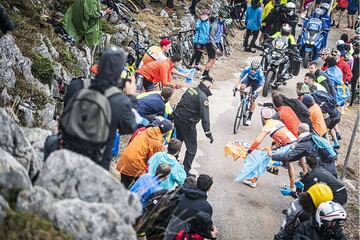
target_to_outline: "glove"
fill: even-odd
[[[209,133],[205,133],[206,137],[210,139],[210,143],[212,144],[214,140],[214,139],[211,132],[207,132]]]
[[[247,154],[251,154],[252,150],[248,149],[247,152]]]
[[[296,188],[303,189],[304,188],[304,184],[299,180],[296,180],[294,183]]]

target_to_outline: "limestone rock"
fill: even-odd
[[[41,216],[45,218],[48,218],[48,214],[55,200],[54,199],[50,193],[44,189],[38,186],[35,186],[35,187],[29,190],[25,190],[20,192],[17,199],[16,209],[17,211],[26,212],[30,212]]]
[[[26,190],[31,188],[31,182],[29,177],[26,171],[22,165],[18,162],[7,152],[0,148],[0,194],[6,199],[10,199],[13,191],[20,191],[24,189]]]
[[[51,104],[52,103],[47,103],[43,109],[39,111],[38,112],[39,117],[41,120],[41,125],[45,127],[46,127],[48,123],[50,123],[53,119],[53,118],[55,111],[55,105]]]
[[[111,204],[91,203],[82,201],[79,199],[66,199],[55,203],[52,208],[50,214],[50,219],[56,227],[80,240],[96,240],[100,239],[105,240],[125,240],[136,239],[136,235],[131,225],[127,225],[118,215],[115,208]]]
[[[9,101],[13,98],[8,94],[7,88],[5,86],[4,88],[0,95],[0,100],[3,104],[5,106],[11,102]]]
[[[110,173],[98,165],[88,158],[76,153],[66,150],[60,150],[51,154],[46,161],[43,169],[40,173],[35,185],[40,186],[46,189],[57,199],[78,198],[87,202],[95,202],[111,204],[120,217],[127,223],[134,223],[135,219],[141,212],[142,208],[136,196],[127,190],[112,177]]]
[[[7,211],[9,208],[9,206],[6,200],[0,195],[0,225],[1,223],[6,216],[7,215]]]
[[[29,174],[30,177],[33,177],[42,167],[43,163],[40,157],[31,145],[24,136],[23,132],[15,121],[7,114],[6,109],[0,108],[0,148],[1,148],[11,154],[25,169]]]
[[[43,159],[44,145],[44,144],[47,137],[53,133],[51,131],[39,128],[22,128],[25,137],[33,147],[40,157]]]
[[[76,59],[77,59],[77,66],[79,70],[80,70],[82,75],[80,75],[86,77],[89,75],[90,63],[85,54],[76,47],[74,46],[70,46],[69,49],[70,52],[74,54]],[[86,48],[88,47],[84,46],[82,47]]]
[[[163,9],[162,11],[161,9],[160,16],[160,17],[169,18],[169,14]]]

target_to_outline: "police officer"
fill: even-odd
[[[210,131],[209,104],[208,97],[212,94],[210,90],[213,83],[212,77],[207,76],[203,78],[198,86],[194,88],[190,88],[185,92],[177,106],[174,112],[174,121],[177,133],[177,138],[185,143],[186,148],[186,152],[184,160],[184,168],[188,176],[194,158],[196,154],[197,148],[197,136],[196,125],[201,119],[202,123],[202,126],[206,136],[210,139],[210,144],[214,141],[213,137]]]

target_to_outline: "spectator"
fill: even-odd
[[[101,158],[97,159],[100,165],[107,170],[109,170],[112,157],[112,148],[116,129],[119,129],[119,134],[131,134],[136,130],[137,126],[132,108],[136,104],[135,91],[135,86],[134,82],[125,82],[125,91],[128,96],[126,96],[120,92],[114,94],[108,97],[111,109],[111,121],[108,141],[107,141],[106,146]],[[104,92],[112,87],[117,86],[120,76],[120,74],[124,66],[126,59],[126,55],[124,51],[116,47],[112,47],[105,50],[102,55],[99,63],[100,67],[99,72],[91,82],[79,78],[72,80],[67,89],[64,99],[64,109],[70,101],[71,97],[75,95],[80,90],[86,88],[86,84],[90,84],[89,88],[97,91]],[[78,152],[80,152],[71,145],[65,143],[65,148]],[[92,153],[90,153],[90,158],[91,157]],[[99,159],[103,159],[100,162]]]
[[[262,8],[261,9],[260,4],[259,0],[252,0],[251,2],[251,6],[247,8],[246,13],[245,21],[246,29],[246,33],[244,41],[244,47],[246,52],[254,52],[256,51],[251,49],[253,48],[259,48],[259,47],[255,45],[257,39],[259,34],[259,31],[261,26]],[[249,46],[249,43],[248,45],[249,39],[249,38],[252,34],[252,39]]]
[[[290,162],[295,161],[303,157],[308,157],[315,158],[320,166],[322,166],[328,171],[335,176],[337,175],[335,161],[331,162],[327,159],[323,159],[319,152],[313,149],[317,149],[316,144],[312,138],[312,134],[310,131],[309,125],[303,123],[299,125],[299,137],[293,148],[288,151],[284,153],[278,154],[273,154],[271,159],[275,161]]]
[[[359,1],[357,0],[349,0],[349,3],[347,9],[347,20],[348,24],[347,28],[353,29],[355,25],[355,19],[358,11],[359,5]]]
[[[73,4],[69,7],[64,16],[63,21],[65,31],[71,36],[74,37],[77,42],[84,40],[86,45],[93,47],[100,43],[101,37],[101,27],[100,18],[107,14],[111,14],[113,10],[109,9],[101,12],[101,4],[99,0],[75,0]]]
[[[142,58],[138,68],[139,70],[142,66],[154,61],[165,60],[167,59],[166,55],[171,49],[172,45],[170,40],[166,38],[165,38],[161,40],[159,44],[161,46],[152,46],[146,50],[146,52]]]
[[[156,192],[161,191],[163,188],[161,184],[161,183],[167,179],[171,171],[171,166],[166,163],[162,163],[158,165],[156,169],[155,174],[149,173],[143,175],[139,177],[139,178],[134,184],[131,188],[130,191],[136,193],[141,202],[143,206],[145,205],[152,194]]]
[[[176,185],[182,185],[184,182],[186,177],[186,173],[182,164],[178,160],[178,154],[180,153],[182,142],[175,138],[170,140],[168,145],[167,152],[165,151],[159,152],[154,155],[149,159],[148,164],[148,173],[154,174],[158,166],[163,163],[169,164],[171,168],[171,172],[166,180],[162,181],[160,185],[164,188],[162,189],[173,190]]]
[[[172,70],[176,67],[180,65],[181,61],[181,57],[177,55],[173,55],[170,59],[154,61],[142,66],[137,72],[136,83],[138,92],[141,92],[143,86],[147,92],[155,89],[154,83],[161,83],[165,87],[169,85],[171,81],[171,76]],[[182,74],[183,77],[187,77],[190,75]]]
[[[310,118],[312,122],[314,129],[314,130],[319,136],[326,137],[327,129],[326,125],[321,109],[318,104],[316,104],[313,97],[309,94],[304,94],[306,95],[302,96],[302,102],[308,107],[310,114]]]
[[[190,230],[188,231],[184,230],[184,229],[177,233],[175,240],[185,240],[189,239],[198,240],[203,240],[206,238],[203,236],[209,236],[209,232],[211,232],[213,227],[213,222],[212,224],[211,216],[207,213],[202,212],[198,212],[193,218],[190,222]],[[215,234],[212,236],[210,233],[211,239],[216,239],[212,237],[216,235]]]
[[[160,94],[154,93],[155,94],[150,94],[146,96],[139,99],[138,100],[135,108],[140,115],[150,121],[154,119],[157,116],[164,116],[165,112],[165,105],[170,99],[174,91],[173,89],[169,87],[164,87],[166,88],[163,88]]]
[[[331,56],[335,58],[336,62],[336,66],[341,70],[343,78],[342,79],[345,84],[349,83],[350,82],[352,77],[352,73],[349,65],[345,62],[343,57],[341,57],[341,55],[340,51],[336,50],[333,50],[331,54]]]
[[[5,34],[9,31],[12,31],[16,26],[15,22],[10,19],[7,12],[6,11],[4,7],[0,4],[0,29],[3,34]]]
[[[316,90],[324,91],[327,92],[326,88],[320,84],[316,82],[315,81],[316,76],[312,73],[308,72],[310,73],[306,73],[304,79],[304,83],[308,85],[311,91],[312,92]],[[312,89],[314,90],[311,90]]]
[[[319,164],[316,158],[310,156],[306,158],[306,162],[310,169],[311,169],[307,174],[302,177],[300,181],[304,184],[304,191],[306,191],[312,186],[317,183],[321,182],[327,184],[331,189],[333,193],[334,197],[333,201],[342,204],[340,205],[345,205],[347,201],[347,193],[345,185],[333,175],[322,166],[319,166]]]
[[[200,174],[197,180],[197,188],[187,189],[184,190],[184,194],[181,195],[178,204],[168,225],[166,231],[165,235],[164,240],[173,240],[178,232],[182,230],[188,231],[192,228],[191,221],[199,212],[208,213],[212,219],[213,208],[207,200],[207,194],[210,190],[213,183],[212,177],[204,174]],[[203,237],[210,238],[215,238],[214,234],[216,233],[216,228],[213,227],[213,232],[209,232]]]
[[[190,7],[189,8],[190,13],[196,18],[196,5],[201,1],[199,0],[192,0],[191,3]]]
[[[358,40],[354,40],[356,41],[353,41],[354,52],[353,54],[354,62],[352,70],[352,74],[353,76],[351,80],[351,98],[349,106],[350,107],[352,106],[354,101],[356,97],[356,92],[359,79],[359,68],[360,62],[359,64],[360,41]]]
[[[318,68],[318,63],[316,62],[311,62],[307,65],[309,65],[309,72],[315,75],[315,82],[322,85],[326,90],[326,91],[334,97],[336,96],[336,91],[333,84],[330,80],[325,73]]]
[[[321,49],[320,53],[320,57],[323,62],[324,60],[324,63],[321,68],[322,71],[325,71],[327,68],[327,60],[331,55],[331,50],[328,48],[324,48],[322,49]]]
[[[271,24],[267,24],[267,22],[263,20],[267,19],[266,18],[271,12],[274,8],[275,4],[275,0],[270,0],[268,3],[264,4],[264,10],[262,12],[262,25],[261,29],[263,38],[263,40],[267,40],[266,39],[270,33],[270,30]]]
[[[336,26],[336,28],[339,28],[342,21],[342,18],[344,13],[348,6],[348,0],[336,0],[337,5],[336,6],[334,14],[334,18],[332,26]],[[337,25],[335,21],[338,14],[338,22]]]
[[[146,173],[148,160],[156,153],[163,149],[164,135],[166,135],[169,131],[173,129],[172,123],[168,120],[163,120],[159,127],[151,127],[147,128],[144,132],[133,139],[125,149],[120,158],[117,164],[116,168],[121,174],[121,181],[127,189],[131,184],[137,180],[140,176]]]

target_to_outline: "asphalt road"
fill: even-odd
[[[261,131],[262,125],[260,115],[260,107],[257,107],[252,119],[252,125],[248,127],[241,126],[237,135],[233,135],[233,126],[238,98],[232,97],[232,89],[241,69],[227,65],[223,69],[220,62],[212,73],[217,76],[228,76],[222,81],[216,81],[214,85],[213,94],[210,98],[211,127],[215,140],[212,145],[204,135],[200,124],[198,124],[198,151],[193,166],[194,172],[198,174],[205,173],[211,175],[214,180],[214,184],[209,194],[209,200],[214,209],[213,220],[219,231],[219,239],[273,239],[273,235],[278,231],[282,220],[282,209],[287,208],[292,198],[282,196],[278,189],[289,183],[287,170],[282,168],[277,176],[266,172],[259,180],[255,189],[234,181],[243,166],[243,160],[234,161],[230,158],[224,158],[224,147],[226,143],[241,140],[251,143]],[[291,79],[286,86],[280,86],[277,91],[291,97],[296,97],[295,87],[297,82],[302,80],[306,70],[302,68],[299,75]],[[254,54],[250,57],[240,57],[246,55],[237,48],[232,53],[233,59],[236,55],[236,62],[240,59],[245,62],[250,62],[256,58],[260,59],[259,54]],[[340,33],[331,31],[328,46],[333,47]],[[259,97],[259,101],[270,101],[270,98]],[[269,136],[262,146],[270,144]],[[300,168],[296,166],[296,173],[299,174]],[[231,63],[231,58],[227,61]]]

